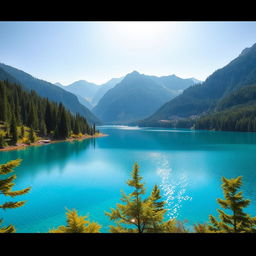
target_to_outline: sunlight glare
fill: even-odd
[[[163,43],[166,35],[174,32],[175,28],[175,22],[115,22],[114,25],[114,38],[120,43],[128,47],[134,48],[151,47],[155,47],[155,46]]]

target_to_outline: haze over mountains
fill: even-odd
[[[120,123],[127,123],[147,117],[151,114],[164,103],[181,93],[186,88],[190,85],[195,83],[196,79],[182,79],[174,75],[158,77],[156,76],[148,76],[135,71],[123,77],[118,78],[114,78],[103,84],[99,85],[82,80],[77,81],[67,86],[58,83],[52,84],[44,80],[38,79],[23,71],[4,64],[0,64],[0,79],[9,81],[20,85],[27,90],[34,90],[41,96],[55,102],[62,102],[73,114],[78,113],[85,117],[89,123],[101,124],[100,122],[117,124]]]
[[[210,123],[219,118],[223,119],[225,115],[232,116],[234,108],[237,114],[239,110],[241,119],[247,115],[247,106],[256,106],[256,43],[252,47],[248,47],[242,51],[240,55],[225,66],[217,70],[212,74],[203,82],[193,78],[183,79],[173,75],[159,77],[155,76],[142,74],[136,71],[128,74],[124,77],[112,79],[105,84],[99,85],[82,80],[77,81],[68,86],[64,86],[59,83],[52,84],[43,80],[37,79],[22,71],[4,64],[0,64],[0,80],[8,80],[12,82],[20,84],[27,90],[34,90],[41,96],[56,102],[61,102],[73,113],[78,113],[87,118],[90,123],[115,124],[129,124],[143,126],[169,126],[173,121],[188,120],[202,120],[199,118],[209,117],[195,127],[214,127],[210,125],[206,126],[206,121]],[[255,110],[250,109],[250,113]],[[218,116],[213,115],[218,112]]]
[[[99,117],[104,123],[108,123],[123,124],[131,122],[147,116],[152,113],[164,103],[178,95],[182,90],[190,85],[194,84],[194,81],[190,79],[181,79],[174,75],[170,76],[160,77],[145,75],[135,71],[126,75],[121,82],[111,89],[102,97],[97,106],[92,109],[93,113]]]
[[[79,95],[80,94],[72,93],[76,95],[80,103],[86,107],[87,107],[90,111],[93,107],[89,101],[88,101],[84,98]],[[54,84],[56,85],[67,91],[68,91],[70,90],[66,90],[65,86],[58,82]]]
[[[147,118],[136,123],[137,125],[144,126],[158,126],[167,121],[176,120],[183,118],[195,118],[212,113],[221,109],[220,106],[223,106],[224,101],[226,105],[230,104],[233,107],[240,104],[238,99],[243,98],[243,104],[248,104],[249,100],[254,103],[254,92],[253,88],[246,90],[238,90],[247,86],[256,84],[256,43],[252,47],[244,49],[238,57],[233,60],[226,66],[216,71],[205,80],[202,84],[198,84],[185,89],[182,94],[169,101],[162,106],[152,115]],[[246,93],[251,95],[244,96],[245,92]],[[232,104],[228,103],[232,100]]]
[[[64,89],[73,93],[78,97],[79,101],[90,109],[101,120],[105,123],[124,124],[146,117],[152,113],[165,102],[180,94],[187,87],[201,81],[194,78],[184,79],[180,78],[175,75],[165,76],[160,77],[154,76],[148,76],[135,71],[123,77],[110,79],[106,84],[98,85],[82,80],[77,81],[69,85],[64,86],[59,83],[55,83]]]
[[[71,92],[77,96],[81,104],[85,105],[87,108],[92,109],[104,95],[108,90],[112,88],[124,78],[122,77],[120,78],[113,78],[107,82],[103,84],[99,85],[82,80],[77,81],[69,85],[65,86],[60,83],[55,83],[55,85],[59,86],[65,90]]]

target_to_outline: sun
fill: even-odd
[[[168,32],[170,32],[170,30],[174,25],[169,22],[115,22],[112,27],[114,35],[113,41],[114,39],[126,46],[133,47],[146,47],[151,44],[152,46],[161,41],[161,38]]]

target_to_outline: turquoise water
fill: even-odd
[[[187,220],[186,227],[190,227],[195,223],[207,222],[209,213],[218,216],[216,209],[218,205],[215,199],[222,198],[221,181],[222,176],[230,178],[242,175],[244,196],[252,200],[247,212],[256,216],[256,133],[200,131],[181,129],[144,128],[114,126],[98,127],[103,132],[110,136],[70,143],[66,142],[29,148],[24,150],[5,152],[0,152],[0,164],[16,158],[23,159],[21,166],[16,168],[17,179],[15,189],[19,189],[32,186],[31,193],[19,197],[20,200],[27,200],[26,204],[20,208],[0,212],[0,218],[4,218],[4,224],[11,224],[15,225],[17,232],[46,232],[50,229],[65,224],[65,208],[71,209],[75,207],[81,215],[88,215],[90,220],[99,222],[102,226],[101,232],[108,232],[108,225],[113,224],[104,213],[121,201],[120,189],[129,192],[126,182],[130,175],[133,164],[137,160],[149,194],[155,183],[161,187],[163,198],[168,202],[167,206],[168,210],[167,218],[174,217],[180,220]],[[0,204],[4,199],[0,198]]]

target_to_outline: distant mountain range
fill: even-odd
[[[93,106],[96,106],[101,98],[106,94],[106,92],[114,87],[123,80],[123,77],[119,78],[113,78],[107,82],[99,86],[97,91],[93,97],[91,102]]]
[[[85,99],[89,102],[91,102],[93,97],[98,90],[99,88],[99,86],[93,83],[88,82],[84,80],[79,80],[69,85],[62,87],[66,90],[80,96]]]
[[[67,91],[71,92],[77,96],[81,104],[85,105],[87,108],[91,110],[98,102],[104,95],[108,90],[112,88],[124,78],[123,77],[119,78],[114,78],[103,84],[99,85],[82,80],[77,81],[69,85],[65,86],[60,83],[56,83],[54,84],[62,88]]]
[[[89,123],[94,124],[100,124],[101,122],[91,111],[79,102],[77,97],[73,94],[55,85],[43,80],[36,78],[25,72],[10,66],[0,63],[0,80],[8,80],[17,84],[21,85],[24,89],[29,90],[33,90],[38,93],[42,97],[47,98],[52,101],[57,102],[62,102],[65,107],[73,113],[78,113],[82,116],[86,118]]]
[[[74,93],[72,94],[76,95],[80,103],[86,107],[87,107],[90,111],[93,107],[89,101],[88,101],[84,98],[79,95],[79,94]],[[62,84],[58,82],[54,84],[56,85],[67,91],[68,91],[70,90],[66,90],[66,86],[62,85]]]
[[[195,83],[192,79],[182,79],[174,75],[161,77],[152,76],[148,76],[135,71],[129,74],[128,74],[116,85],[112,89],[108,90],[98,103],[92,110],[93,113],[101,119],[104,123],[121,124],[127,123],[146,117],[158,109],[164,103],[181,93],[183,89]]]
[[[194,78],[184,79],[180,78],[175,75],[157,77],[141,74],[136,71],[119,78],[114,78],[103,84],[99,85],[82,80],[77,81],[69,85],[65,86],[60,83],[53,84],[43,80],[38,79],[25,72],[4,64],[0,64],[1,71],[0,74],[0,79],[4,80],[7,77],[15,83],[22,85],[26,90],[35,90],[41,96],[55,102],[61,102],[73,113],[78,113],[85,117],[89,123],[101,124],[99,123],[125,124],[145,118],[155,112],[162,105],[182,93],[184,89],[201,81]]]
[[[238,57],[233,60],[226,66],[216,71],[205,80],[205,82],[191,86],[184,90],[182,94],[170,100],[163,105],[154,113],[148,117],[135,123],[138,125],[143,126],[160,126],[169,121],[187,118],[198,118],[212,114],[228,108],[228,107],[232,108],[255,103],[255,88],[253,87],[246,89],[241,89],[247,86],[256,84],[256,43],[252,47],[244,49]]]

